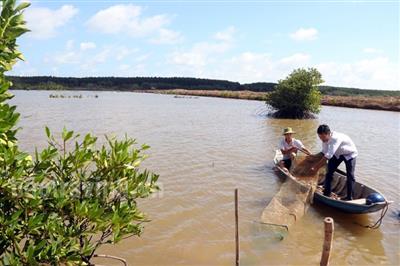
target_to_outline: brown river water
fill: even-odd
[[[48,126],[55,132],[59,132],[64,126],[81,133],[91,132],[99,136],[114,135],[122,137],[125,133],[143,143],[150,144],[149,158],[144,166],[160,175],[159,183],[162,190],[151,198],[140,201],[139,207],[146,212],[152,221],[146,224],[143,235],[139,238],[130,238],[114,246],[105,246],[98,252],[125,258],[132,265],[233,265],[235,260],[234,201],[234,189],[239,188],[240,265],[319,265],[323,240],[323,218],[330,215],[335,221],[335,229],[331,265],[400,265],[400,163],[400,113],[333,107],[324,107],[316,120],[286,120],[266,118],[266,108],[263,102],[202,97],[178,98],[168,95],[110,92],[47,92],[13,91],[16,96],[12,101],[21,115],[19,138],[21,148],[32,152],[35,146],[42,148],[46,143],[44,125]],[[283,183],[274,173],[272,159],[283,127],[291,126],[297,132],[296,136],[313,152],[320,152],[321,144],[316,134],[316,128],[321,123],[327,123],[333,129],[347,134],[352,137],[359,151],[356,169],[357,180],[378,189],[390,200],[395,201],[390,207],[381,227],[376,230],[366,229],[356,224],[369,224],[379,219],[379,214],[357,215],[343,214],[324,206],[313,204],[282,241],[277,234],[257,223],[263,210]],[[70,98],[49,98],[50,93],[66,95],[82,95],[82,99]],[[110,261],[101,261],[102,264],[113,265]]]

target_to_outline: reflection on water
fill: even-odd
[[[49,99],[50,92],[30,92],[18,91],[13,101],[22,115],[21,124],[23,130],[19,132],[20,146],[32,152],[34,146],[43,147],[45,143],[44,124],[59,132],[64,125],[81,133],[92,132],[97,135],[112,134],[121,136],[125,133],[137,139],[139,143],[151,144],[150,158],[144,165],[160,175],[160,183],[163,191],[154,197],[140,202],[140,207],[146,210],[152,220],[146,227],[142,238],[130,238],[115,246],[104,247],[100,252],[124,257],[133,265],[231,265],[234,260],[234,215],[233,194],[234,188],[239,188],[240,241],[242,265],[291,265],[318,264],[322,245],[324,216],[331,216],[336,220],[333,252],[331,260],[333,265],[353,265],[399,264],[399,221],[396,215],[388,215],[379,230],[366,229],[354,223],[369,224],[379,218],[379,214],[361,215],[346,215],[319,205],[309,208],[308,212],[285,237],[283,241],[279,240],[282,232],[268,229],[258,223],[262,211],[278,190],[282,182],[272,170],[273,151],[281,137],[282,128],[292,126],[297,132],[296,136],[313,152],[319,152],[321,144],[315,132],[319,123],[327,123],[335,130],[344,132],[352,137],[359,150],[356,173],[358,181],[376,187],[395,203],[389,208],[389,214],[399,210],[399,113],[328,107],[324,107],[317,120],[290,120],[268,119],[263,115],[265,108],[263,102],[209,98],[176,98],[166,95],[107,92],[95,92],[100,98],[86,97],[95,93],[81,92],[83,99]]]

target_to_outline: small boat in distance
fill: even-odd
[[[381,210],[387,206],[390,202],[377,190],[355,181],[353,192],[353,200],[348,201],[340,200],[340,198],[346,196],[346,179],[347,181],[346,173],[338,169],[333,176],[332,187],[333,196],[330,197],[324,196],[322,188],[325,180],[325,176],[319,176],[317,188],[315,190],[313,197],[314,201],[327,205],[343,212],[356,214],[371,213]],[[286,177],[294,179],[298,182],[302,182],[285,169],[283,169],[278,165],[283,156],[280,150],[276,150],[274,160],[275,167]],[[379,202],[371,202],[369,199],[378,194]]]

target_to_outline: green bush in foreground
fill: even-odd
[[[4,73],[10,70],[17,59],[23,58],[17,49],[16,38],[27,32],[21,12],[30,4],[24,3],[16,6],[16,0],[1,0],[0,37],[0,250],[0,265],[35,265],[52,264],[80,265],[89,264],[97,248],[106,243],[116,243],[126,237],[140,235],[143,223],[147,221],[144,214],[137,208],[137,199],[147,197],[157,189],[156,183],[158,176],[147,171],[137,169],[146,156],[142,152],[149,147],[144,145],[136,149],[135,140],[126,137],[122,140],[107,139],[107,145],[96,146],[97,138],[89,134],[83,137],[64,129],[58,141],[46,126],[46,133],[49,145],[41,151],[36,151],[33,156],[19,150],[16,136],[19,115],[15,106],[10,106],[6,101],[13,97],[8,91],[11,84],[5,78]]]
[[[279,81],[274,91],[268,94],[266,103],[270,105],[275,111],[273,116],[281,118],[303,118],[312,117],[312,113],[319,113],[320,109],[321,95],[318,88],[319,84],[323,83],[321,74],[315,68],[309,68],[308,70],[304,69],[296,69],[285,79]]]

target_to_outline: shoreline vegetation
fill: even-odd
[[[172,77],[168,78],[156,77],[87,77],[83,78],[67,77],[37,76],[27,77],[17,76],[8,76],[13,83],[12,90],[43,90],[66,91],[118,91],[182,95],[216,97],[238,99],[266,101],[266,95],[274,90],[277,83],[265,82],[242,84],[225,80],[219,80],[192,78]],[[371,90],[351,88],[327,86],[323,85],[318,87],[322,95],[321,105],[355,108],[392,111],[400,112],[400,91],[388,90]]]
[[[321,104],[327,106],[332,106],[354,108],[365,109],[380,110],[400,112],[400,96],[339,96],[323,95],[322,97]],[[170,90],[144,90],[139,92],[162,94],[167,94],[189,96],[194,96],[215,97],[236,99],[251,100],[265,101],[267,93],[263,92],[243,91],[230,91],[208,90],[197,90],[175,89]]]

